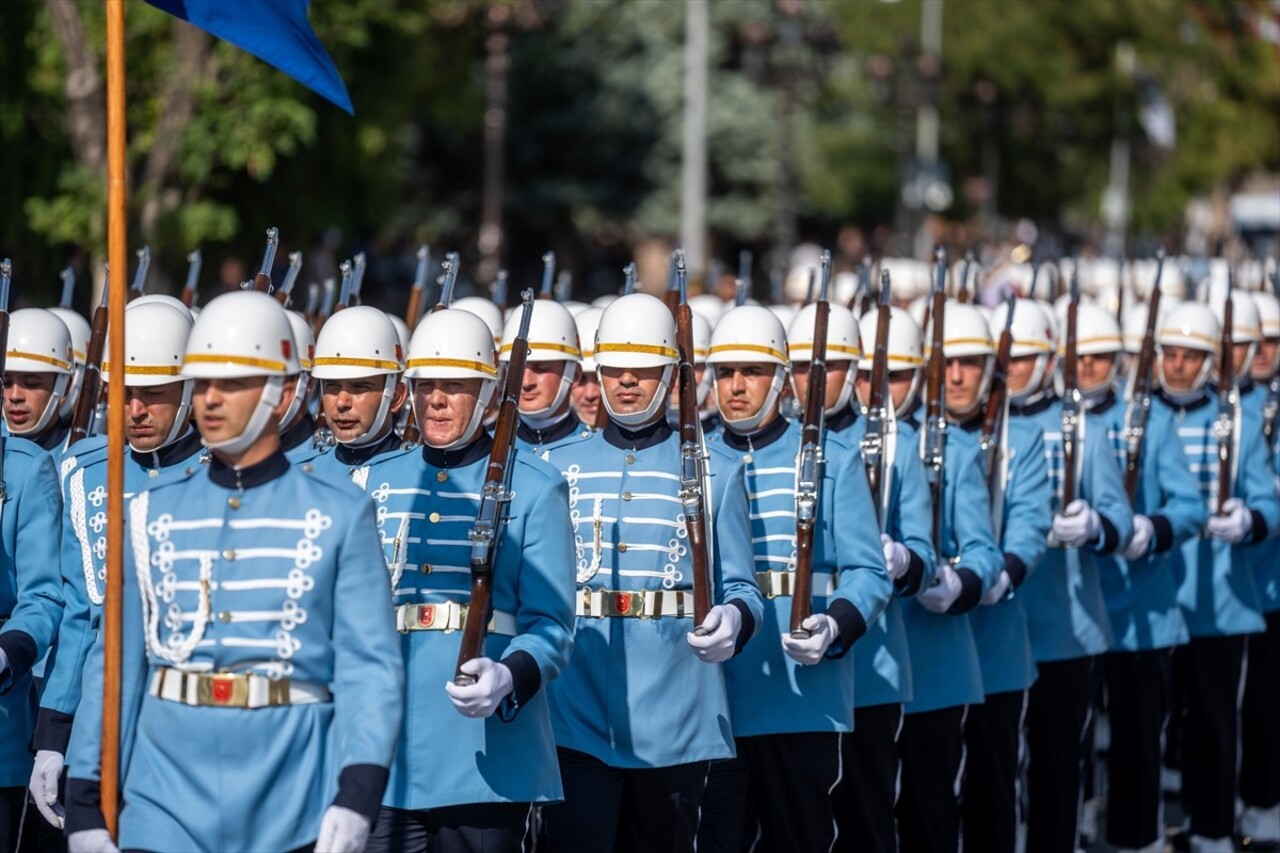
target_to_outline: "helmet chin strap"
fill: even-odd
[[[220,450],[230,455],[237,455],[247,450],[262,434],[267,425],[272,411],[281,399],[283,387],[283,376],[268,376],[255,409],[245,427],[239,435],[217,442],[202,441],[211,450]]]
[[[1045,373],[1048,363],[1048,355],[1039,355],[1036,360],[1032,375],[1024,388],[1017,392],[1009,391],[1009,400],[1018,405],[1027,405],[1035,403],[1044,397],[1046,390],[1044,383]]]
[[[38,435],[50,424],[59,413],[61,401],[65,394],[72,376],[71,374],[57,374],[52,392],[44,410],[39,419],[31,426],[22,430],[10,428],[10,434],[17,436]]]
[[[497,385],[496,381],[490,379],[484,380],[469,422],[458,438],[444,445],[437,445],[428,440],[426,430],[422,430],[422,434],[424,443],[436,450],[448,451],[463,447],[471,443],[477,435],[485,420],[484,415],[495,392]]]
[[[390,373],[385,376],[384,386],[378,410],[368,431],[354,438],[346,440],[334,438],[342,445],[352,447],[362,447],[370,445],[384,438],[383,428],[387,422],[390,406],[400,379],[400,373]]]
[[[306,371],[300,371],[296,378],[294,389],[294,398],[280,421],[280,433],[284,432],[292,425],[296,416],[306,403],[304,392],[307,388],[307,384],[310,374]]]
[[[749,434],[754,432],[759,428],[761,423],[774,407],[781,392],[785,376],[785,370],[780,366],[775,365],[773,378],[765,398],[758,410],[750,416],[733,420],[720,404],[720,399],[718,394],[716,400],[717,406],[726,427],[737,434]]]
[[[190,420],[191,401],[194,385],[194,380],[184,380],[181,399],[176,411],[173,423],[162,443],[153,449],[147,450],[141,450],[130,442],[130,448],[134,451],[140,453],[155,453],[173,444],[187,432],[190,427],[189,418]]]
[[[59,418],[68,418],[72,416],[77,398],[82,385],[85,368],[84,364],[75,364],[72,379],[59,407]]]
[[[625,427],[642,427],[655,420],[655,416],[661,411],[666,404],[672,376],[674,369],[674,365],[667,364],[664,368],[657,390],[647,406],[639,412],[627,413],[619,413],[614,410],[606,393],[601,392],[601,402],[604,406],[610,418]]]
[[[907,418],[915,407],[921,381],[922,371],[919,367],[912,370],[913,376],[911,386],[905,396],[901,405],[893,407],[895,417],[901,419]]]
[[[1207,357],[1204,364],[1188,391],[1176,392],[1170,389],[1164,373],[1163,358],[1158,360],[1156,367],[1159,384],[1165,396],[1176,405],[1185,405],[1200,399],[1204,391],[1204,385],[1213,362],[1213,357]]]
[[[559,385],[555,397],[549,405],[537,410],[520,412],[521,418],[535,428],[534,421],[541,420],[545,424],[555,423],[561,418],[563,413],[557,414],[568,397],[574,380],[575,368],[579,365],[575,362],[565,360]]]

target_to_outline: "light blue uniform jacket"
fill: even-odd
[[[1123,481],[1104,421],[1086,413],[1083,425],[1083,440],[1077,454],[1077,497],[1088,502],[1100,517],[1099,540],[1082,548],[1064,548],[1051,543],[1038,570],[1019,589],[1028,615],[1032,650],[1037,662],[1068,660],[1100,654],[1111,648],[1112,638],[1095,555],[1107,555],[1126,544],[1132,532],[1132,509],[1123,488]],[[1061,400],[1047,398],[1023,409],[1011,408],[1011,417],[1022,418],[1042,431],[1052,491],[1052,512],[1059,511],[1062,481],[1062,457]]]
[[[0,675],[0,787],[25,786],[31,777],[32,757],[29,746],[36,718],[36,690],[31,668],[44,656],[56,636],[63,606],[57,566],[57,553],[61,519],[61,504],[53,458],[36,444],[16,437],[4,438],[4,465],[3,480],[6,492],[0,512],[0,613],[0,644],[10,664]]]
[[[208,468],[140,493],[129,503],[124,598],[121,777],[124,806],[119,821],[119,847],[164,850],[290,850],[315,841],[324,810],[333,802],[371,817],[376,814],[399,729],[403,699],[403,666],[388,601],[390,590],[371,503],[349,484],[322,480],[277,455],[237,473],[214,460]],[[188,705],[151,696],[147,688],[158,665],[197,672],[248,672],[331,688],[331,700],[251,709]],[[68,753],[67,832],[101,825],[97,807],[101,722],[102,653],[99,642],[86,663],[84,693]]]
[[[892,585],[886,572],[867,481],[858,456],[835,435],[826,436],[824,466],[814,535],[812,611],[831,615],[841,630],[824,659],[814,666],[801,666],[782,652],[781,635],[790,631],[793,596],[770,594],[769,572],[794,573],[796,564],[796,474],[802,427],[779,418],[749,440],[721,431],[707,440],[744,464],[751,516],[751,531],[757,577],[766,601],[758,638],[724,664],[734,734],[738,737],[802,732],[851,731],[855,694],[853,658],[848,654],[891,599]],[[728,473],[729,464],[712,471]]]
[[[1268,613],[1280,611],[1280,529],[1268,530],[1267,540],[1257,544],[1251,560],[1263,612]],[[1241,395],[1242,405],[1255,409],[1260,423],[1268,392],[1267,386],[1255,383],[1252,390]],[[1276,429],[1270,450],[1276,482],[1276,494],[1280,497],[1280,429]]]
[[[636,618],[577,616],[574,655],[564,675],[551,685],[552,716],[557,745],[584,752],[611,766],[623,768],[661,767],[733,756],[734,750],[722,667],[699,660],[685,638],[694,627],[689,617]],[[566,478],[577,552],[578,590],[641,591],[692,591],[692,566],[678,498],[680,461],[679,438],[664,421],[632,433],[612,423],[574,445],[558,449],[550,458]],[[709,530],[713,531],[712,603],[738,606],[742,619],[739,649],[762,622],[763,600],[755,581],[750,519],[742,465],[713,443],[708,449],[711,457]]]

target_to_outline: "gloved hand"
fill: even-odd
[[[981,605],[994,605],[1003,600],[1011,585],[1011,580],[1007,572],[1002,570],[997,582],[984,594],[981,600]]]
[[[0,651],[0,676],[3,676],[8,667],[8,662],[7,655],[2,648]]]
[[[464,663],[461,668],[462,673],[476,677],[475,683],[467,686],[460,686],[451,680],[446,682],[445,689],[456,710],[464,716],[474,718],[486,718],[492,715],[502,700],[513,690],[513,679],[509,668],[486,657],[479,657]]]
[[[58,801],[58,788],[60,776],[64,765],[64,757],[60,752],[49,750],[37,750],[28,787],[33,801],[39,811],[50,824],[59,829],[63,829],[65,812],[63,807]]]
[[[73,832],[67,836],[67,843],[68,853],[119,853],[119,848],[115,845],[106,829],[93,829]]]
[[[371,821],[353,810],[332,804],[323,815],[319,835],[314,848],[315,853],[361,853],[365,848],[371,827]]]
[[[1124,549],[1122,553],[1125,559],[1132,561],[1144,557],[1150,552],[1154,538],[1154,527],[1151,521],[1147,516],[1135,513],[1133,517],[1133,532],[1129,542]]]
[[[1234,544],[1242,542],[1250,533],[1252,526],[1252,515],[1240,498],[1230,498],[1223,505],[1223,513],[1219,515],[1215,514],[1209,518],[1207,526],[1209,534],[1213,539]]]
[[[1052,521],[1052,533],[1055,539],[1065,547],[1083,547],[1095,541],[1100,529],[1100,516],[1084,499],[1076,499],[1067,506],[1064,512],[1055,515]]]
[[[838,634],[838,626],[833,618],[824,613],[811,615],[802,622],[802,627],[810,632],[809,637],[802,639],[794,638],[789,631],[781,634],[781,643],[785,654],[800,664],[808,666],[813,665],[821,661],[827,650]]]
[[[960,578],[949,562],[943,561],[940,565],[934,584],[917,596],[918,602],[928,610],[937,614],[945,614],[958,598],[962,590],[962,584]]]
[[[703,632],[691,632],[687,634],[687,641],[701,660],[708,663],[720,663],[732,656],[735,649],[737,637],[741,629],[741,617],[737,608],[730,605],[716,605],[711,609],[701,625]]]
[[[882,543],[885,565],[890,579],[895,581],[907,573],[910,563],[910,552],[904,545],[893,540],[890,536],[882,533],[880,537]]]

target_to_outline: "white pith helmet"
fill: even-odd
[[[490,329],[495,348],[502,344],[504,324],[504,310],[489,299],[476,296],[470,296],[454,300],[448,308],[467,311],[483,320]],[[510,316],[514,309],[508,309],[505,316]]]
[[[394,325],[383,311],[369,306],[353,306],[331,316],[324,325],[316,342],[313,360],[312,376],[321,381],[351,379],[372,376],[384,376],[383,387],[378,410],[368,431],[352,439],[336,439],[341,443],[355,447],[366,446],[380,439],[404,368],[404,358],[399,336]]]
[[[9,428],[12,434],[18,436],[38,435],[60,414],[62,401],[67,393],[75,373],[74,354],[71,334],[66,324],[55,314],[45,308],[24,308],[11,313],[5,365],[5,372],[51,373],[55,375],[52,392],[44,411],[28,426],[21,429]]]
[[[528,335],[528,362],[562,362],[560,382],[555,396],[549,405],[534,411],[521,410],[522,417],[535,420],[553,418],[566,401],[579,372],[582,356],[575,319],[563,305],[551,300],[533,300]],[[504,364],[510,361],[514,340],[518,334],[523,312],[515,312],[508,317],[503,332],[503,342],[499,351],[499,361]]]
[[[72,414],[82,386],[88,347],[92,334],[91,326],[85,318],[74,310],[58,307],[52,307],[47,309],[61,319],[67,327],[71,337],[73,352],[74,373],[68,389],[63,398],[59,413],[60,418],[69,418]]]
[[[674,320],[666,305],[660,300],[648,294],[636,292],[613,300],[604,311],[597,328],[594,354],[597,368],[664,368],[657,393],[644,410],[631,413],[615,413],[607,394],[602,394],[601,399],[610,417],[624,426],[641,426],[654,420],[663,411],[678,355]]]
[[[604,309],[589,307],[577,314],[574,318],[582,355],[581,367],[584,372],[595,372],[596,366],[594,355],[595,338],[600,319]]]
[[[841,304],[830,303],[829,308],[826,347],[826,363],[846,361],[851,363],[838,399],[825,413],[830,416],[842,410],[848,405],[853,392],[858,360],[862,354],[858,324],[850,310]],[[794,363],[812,362],[817,306],[813,304],[806,306],[797,312],[788,329],[787,341],[790,360]],[[801,396],[792,377],[792,389],[798,401]]]
[[[1157,360],[1156,376],[1161,385],[1177,402],[1196,396],[1205,383],[1217,357],[1221,336],[1221,325],[1209,308],[1199,303],[1187,302],[1172,310],[1167,317],[1160,321],[1160,327],[1157,333],[1157,346],[1162,355],[1166,348],[1175,346],[1203,352],[1208,356],[1189,390],[1175,395],[1169,390],[1164,377],[1163,358]]]
[[[174,422],[160,447],[169,446],[188,430],[194,381],[181,375],[186,346],[192,324],[188,315],[163,302],[155,301],[143,303],[136,300],[125,307],[125,352],[124,383],[126,387],[147,387],[182,382],[182,391],[179,406]],[[113,365],[105,359],[102,365],[103,381],[109,381]]]
[[[1029,381],[1025,387],[1016,392],[1009,390],[1009,399],[1014,402],[1026,401],[1043,390],[1055,343],[1053,319],[1045,306],[1035,300],[1019,298],[1014,301],[1014,313],[1011,331],[1012,342],[1010,352],[1012,358],[1036,356],[1035,366]],[[1004,329],[1010,305],[1006,302],[994,308],[989,329]]]
[[[298,412],[306,405],[315,347],[312,330],[302,313],[294,310],[286,310],[286,315],[293,333],[300,369],[294,382],[294,397],[280,422],[280,429],[282,433],[291,426]]]
[[[891,305],[887,341],[887,372],[912,371],[912,385],[902,404],[894,410],[900,416],[906,416],[913,407],[920,383],[924,363],[922,334],[920,329],[907,311]],[[858,363],[858,370],[870,372],[873,368],[875,343],[879,311],[875,310],[865,313],[859,322],[860,337],[867,342]]]
[[[763,307],[744,305],[732,309],[723,315],[713,329],[707,359],[708,366],[714,369],[715,365],[734,362],[765,363],[773,366],[773,376],[769,390],[760,408],[749,417],[734,419],[723,409],[718,394],[716,400],[717,406],[726,427],[741,434],[755,431],[776,402],[782,390],[789,364],[785,329],[775,315]]]
[[[460,436],[448,444],[437,449],[447,450],[469,444],[482,425],[485,411],[496,389],[498,373],[496,354],[491,331],[482,318],[464,309],[445,309],[426,315],[419,323],[410,341],[405,378],[411,381],[422,379],[481,379],[481,384],[476,405],[469,423]],[[426,435],[423,430],[423,440],[428,443]]]

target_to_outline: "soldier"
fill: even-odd
[[[86,658],[98,632],[102,608],[106,550],[107,437],[95,435],[74,444],[63,459],[62,492],[66,497],[62,523],[61,564],[64,605],[56,650],[46,671],[34,741],[37,755],[29,786],[36,806],[50,823],[61,829],[64,812],[58,796],[58,786],[74,717],[81,699],[81,678]],[[125,459],[125,499],[153,484],[159,476],[176,470],[191,475],[201,464],[204,447],[190,423],[192,380],[179,377],[191,321],[188,316],[165,304],[134,302],[127,307],[125,333],[126,437],[130,450]],[[109,379],[111,364],[103,363],[104,378]]]
[[[1139,487],[1134,499],[1134,533],[1122,553],[1095,557],[1113,635],[1112,650],[1101,658],[1112,738],[1107,764],[1108,777],[1107,840],[1122,848],[1142,849],[1162,844],[1160,769],[1163,735],[1168,718],[1169,673],[1172,648],[1188,641],[1186,624],[1177,603],[1171,556],[1177,547],[1200,531],[1208,516],[1166,409],[1155,409],[1148,418],[1143,441]],[[1092,304],[1080,304],[1078,314],[1079,384],[1088,412],[1102,422],[1120,465],[1126,459],[1126,410],[1116,394],[1116,374],[1123,343],[1115,315]]]
[[[281,419],[281,449],[292,464],[307,464],[330,451],[329,445],[318,440],[316,423],[310,411],[314,387],[312,379],[313,360],[315,348],[311,328],[301,313],[287,309],[286,315],[290,323],[298,359],[299,371],[291,380],[294,390],[292,402]]]
[[[56,315],[67,326],[71,339],[73,355],[74,373],[67,391],[63,397],[59,413],[59,420],[70,422],[83,384],[89,343],[93,333],[87,320],[77,312],[68,308],[52,307],[47,310]]]
[[[687,850],[693,846],[699,804],[710,761],[733,755],[728,703],[719,663],[741,650],[762,619],[762,600],[754,580],[749,516],[742,466],[715,444],[707,448],[715,475],[703,490],[709,510],[704,521],[714,539],[711,565],[715,605],[700,626],[692,625],[692,567],[679,498],[680,441],[665,419],[668,391],[677,358],[674,323],[666,305],[652,296],[635,293],[613,300],[601,318],[594,349],[610,423],[587,438],[558,450],[552,460],[566,476],[578,550],[575,653],[565,673],[551,687],[552,712],[566,801],[544,809],[547,838],[553,850],[610,850],[616,844],[639,850]]]
[[[128,505],[123,637],[120,847],[128,849],[294,849],[314,842],[320,850],[362,850],[387,778],[402,708],[402,663],[386,598],[390,592],[371,505],[347,484],[326,482],[301,467],[290,466],[280,449],[278,426],[294,392],[286,378],[299,370],[291,329],[279,303],[262,293],[243,291],[223,295],[205,307],[190,333],[181,376],[195,380],[193,404],[201,437],[214,456],[207,469],[177,474],[134,497]],[[100,641],[86,663],[83,697],[68,752],[66,827],[71,851],[114,850],[99,805],[103,662]]]
[[[593,428],[598,421],[600,404],[600,385],[594,358],[594,347],[595,335],[603,309],[588,307],[574,316],[581,352],[581,361],[578,376],[570,392],[571,403],[580,422],[585,425]]]
[[[1219,502],[1219,439],[1215,429],[1220,403],[1204,386],[1218,359],[1228,357],[1216,351],[1221,332],[1217,319],[1201,305],[1189,302],[1174,309],[1162,323],[1157,340],[1158,407],[1169,410],[1192,471],[1197,473],[1201,496],[1211,513],[1202,536],[1185,541],[1174,557],[1178,602],[1186,619],[1191,641],[1176,651],[1174,665],[1184,679],[1186,708],[1182,731],[1182,784],[1193,849],[1230,850],[1234,825],[1238,699],[1243,672],[1245,636],[1265,630],[1253,567],[1257,546],[1280,526],[1280,511],[1270,459],[1255,412],[1238,406],[1235,422],[1231,497]]]
[[[1050,488],[1041,433],[1023,421],[1009,421],[1006,405],[999,414],[999,442],[993,455],[983,451],[980,460],[989,488],[992,526],[1003,558],[1000,578],[969,616],[981,666],[984,701],[969,708],[965,722],[966,762],[962,793],[964,849],[1011,853],[1016,847],[1019,818],[1018,798],[1022,729],[1028,690],[1036,678],[1023,602],[1016,592],[1043,557],[1050,526]],[[995,365],[996,349],[988,326],[978,307],[948,302],[945,321],[946,407],[948,421],[960,432],[975,440],[981,437]]]
[[[1048,311],[1031,300],[1019,299],[996,308],[990,327],[1003,329],[1007,311],[1013,310],[1011,358],[1007,376],[1011,420],[1021,420],[1042,432],[1051,485],[1053,514],[1049,547],[1039,568],[1020,586],[1038,677],[1030,690],[1027,712],[1028,763],[1028,850],[1075,850],[1086,731],[1093,688],[1093,658],[1111,648],[1111,634],[1094,555],[1109,555],[1127,543],[1132,529],[1132,514],[1104,422],[1083,414],[1075,465],[1079,496],[1066,507],[1061,506],[1063,404],[1053,389],[1054,335]]]
[[[45,308],[26,308],[11,313],[4,379],[4,416],[8,434],[28,439],[56,456],[55,462],[59,461],[70,423],[60,417],[60,411],[74,376],[74,356],[70,333],[62,320]]]
[[[960,841],[959,781],[963,770],[963,734],[966,706],[982,703],[984,692],[977,650],[967,614],[999,583],[1003,564],[991,525],[989,503],[979,463],[976,443],[967,433],[956,431],[944,435],[942,504],[932,509],[938,515],[937,572],[930,585],[914,599],[904,602],[903,611],[912,663],[913,697],[905,703],[902,735],[899,744],[902,766],[901,796],[896,808],[901,850],[955,851]],[[926,431],[924,406],[920,403],[908,420],[918,433]],[[905,313],[895,314],[891,322],[914,323]],[[918,398],[909,396],[906,411],[911,411]],[[929,439],[921,434],[921,452],[925,451]]]
[[[874,527],[838,522],[839,518],[864,519],[875,514],[865,478],[850,447],[827,435],[812,560],[814,613],[803,622],[811,637],[799,640],[790,631],[796,561],[797,454],[802,442],[802,426],[779,415],[779,393],[787,371],[786,336],[780,321],[764,307],[746,305],[729,310],[720,320],[710,340],[708,366],[715,371],[715,398],[724,426],[708,443],[725,448],[745,466],[751,514],[756,578],[767,599],[760,638],[724,665],[737,757],[713,763],[704,799],[697,849],[739,851],[754,838],[757,850],[830,850],[836,838],[834,792],[842,777],[841,741],[851,728],[854,697],[853,660],[847,653],[877,619],[892,596],[878,535]],[[837,353],[853,327],[852,315],[845,311],[844,336],[835,335]],[[814,312],[807,313],[812,343]]]
[[[482,425],[483,414],[494,393],[498,371],[490,330],[479,318],[454,308],[426,315],[411,338],[406,376],[412,387],[423,447],[377,456],[365,469],[393,582],[393,607],[405,663],[406,715],[388,789],[368,847],[372,851],[519,851],[534,805],[562,798],[546,690],[567,664],[572,646],[573,547],[566,484],[556,469],[524,451],[516,451],[493,575],[491,620],[483,656],[463,664],[462,671],[476,678],[470,687],[453,682],[460,644],[458,630],[467,618],[471,590],[469,533],[475,522],[494,440]]]
[[[571,391],[580,374],[582,357],[575,320],[565,307],[551,300],[537,300],[533,306],[528,339],[529,350],[521,388],[520,421],[517,430],[518,447],[545,460],[560,446],[585,436],[586,430],[571,405]],[[516,310],[507,318],[499,358],[504,365],[509,363],[514,339],[519,327],[522,311]]]
[[[395,418],[406,403],[407,389],[401,379],[404,368],[404,356],[395,327],[383,312],[370,306],[353,306],[332,316],[324,325],[317,340],[311,375],[320,385],[320,399],[326,423],[336,443],[333,452],[317,459],[318,470],[333,472],[358,481],[372,459],[385,454],[399,453],[402,443],[394,428]]]

